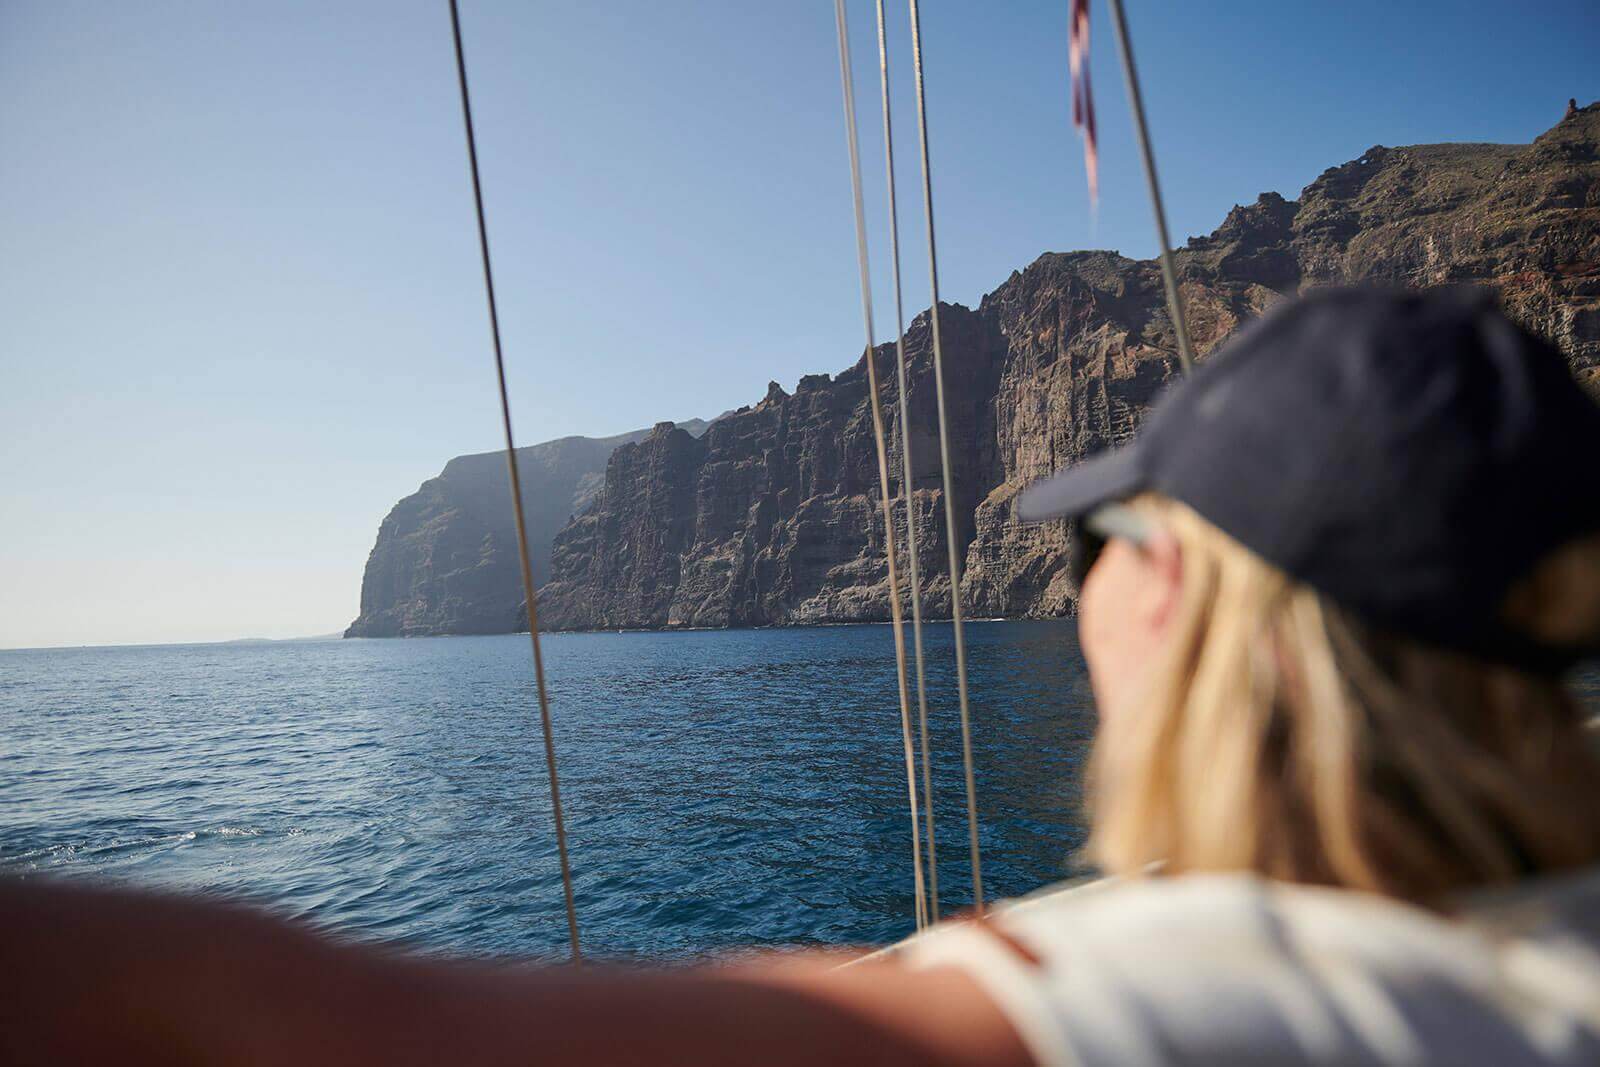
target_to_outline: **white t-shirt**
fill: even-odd
[[[1123,883],[1104,882],[1019,902],[993,915],[990,930],[971,923],[942,926],[906,945],[901,957],[910,967],[958,966],[986,989],[1042,1065],[1448,1064],[1453,1065],[1600,1064],[1600,869],[1572,876],[1476,897],[1453,919],[1366,894],[1281,884],[1246,875],[1197,875]]]

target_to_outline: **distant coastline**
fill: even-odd
[[[881,621],[889,616],[887,571],[864,359],[836,374],[804,374],[790,393],[774,381],[760,400],[700,425],[666,423],[611,439],[568,438],[518,450],[529,504],[529,543],[542,632],[745,628]],[[1600,185],[1600,102],[1576,109],[1529,143],[1377,146],[1322,173],[1293,200],[1272,192],[1233,208],[1212,233],[1192,238],[1175,254],[1201,357],[1273,302],[1310,287],[1358,282],[1401,285],[1478,284],[1494,290],[1512,317],[1559,346],[1581,382],[1600,388],[1600,340],[1595,333],[1593,204]],[[1065,574],[1069,540],[1064,525],[1016,522],[1015,499],[1028,483],[1128,439],[1178,369],[1158,265],[1107,251],[1048,253],[1003,281],[974,308],[942,303],[939,313],[950,396],[952,499],[962,607],[975,615],[1020,619],[1070,617],[1075,593]],[[362,637],[515,632],[528,626],[501,453],[457,458],[383,518],[364,576],[359,614],[346,633]],[[950,614],[942,475],[935,440],[930,315],[925,310],[904,335],[912,442],[912,485],[889,487],[915,509],[926,613]],[[891,441],[900,441],[894,342],[876,348]]]
[[[340,640],[343,634],[336,631],[322,634],[280,638],[257,638],[253,637],[226,639],[158,642],[119,642],[92,644],[71,644],[0,647],[0,652],[82,651],[105,649],[128,649],[215,646],[250,646],[274,644],[311,643]]]

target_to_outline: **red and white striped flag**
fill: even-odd
[[[1098,159],[1096,125],[1089,71],[1089,0],[1071,0],[1070,13],[1069,50],[1073,124],[1083,138],[1088,187],[1092,205],[1098,201]]]

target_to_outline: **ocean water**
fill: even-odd
[[[0,651],[0,873],[82,876],[235,896],[359,937],[404,942],[430,951],[562,958],[566,933],[526,634],[491,637]],[[753,631],[550,635],[544,639],[580,925],[587,953],[615,958],[682,959],[745,945],[876,944],[898,939],[912,930],[910,828],[890,629],[884,625]],[[1018,895],[1063,877],[1083,836],[1077,792],[1095,718],[1071,622],[972,623],[967,630],[985,885],[989,895]],[[951,628],[930,625],[928,643],[941,899],[946,912],[971,900]]]

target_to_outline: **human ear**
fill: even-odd
[[[1153,631],[1163,631],[1177,610],[1182,584],[1183,565],[1181,544],[1169,531],[1158,529],[1139,547],[1145,572],[1144,622]]]

